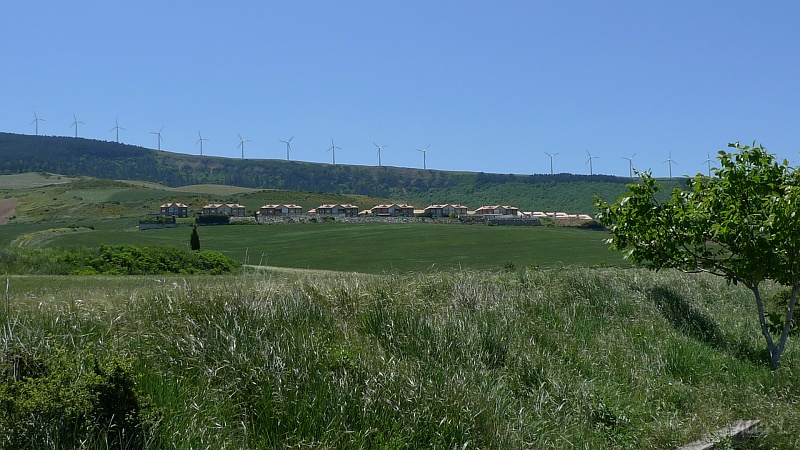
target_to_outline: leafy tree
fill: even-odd
[[[766,341],[771,367],[777,370],[790,332],[793,313],[800,285],[800,175],[785,162],[779,163],[762,146],[742,146],[738,143],[728,145],[734,152],[719,151],[720,168],[714,170],[714,178],[698,175],[687,183],[687,189],[674,189],[665,201],[658,201],[660,186],[648,173],[640,174],[640,183],[628,185],[629,192],[612,205],[597,198],[595,205],[601,209],[600,219],[611,231],[610,247],[626,251],[628,257],[653,269],[674,268],[687,272],[707,272],[746,286],[755,297],[762,334]],[[765,314],[763,287],[768,280],[787,286],[790,293],[784,319],[772,333]]]
[[[200,249],[200,241],[196,226],[194,226],[190,237],[190,244],[191,250],[195,251],[199,251]]]

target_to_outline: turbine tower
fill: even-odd
[[[286,159],[288,162],[290,159],[290,153],[291,147],[290,143],[293,138],[293,136],[286,140],[278,140],[286,144],[286,150],[287,154]]]
[[[702,163],[707,164],[708,170],[708,177],[710,177],[711,165],[710,152],[707,152],[707,159]]]
[[[203,156],[203,143],[204,141],[208,141],[208,139],[201,137],[203,136],[199,133],[201,132],[199,130],[198,133],[199,138],[196,142],[195,144],[196,146],[198,142],[200,145],[200,156]]]
[[[35,133],[38,137],[38,125],[39,121],[45,121],[45,119],[39,118],[36,112],[34,110],[34,113],[35,119],[30,123],[35,124]]]
[[[387,147],[389,146],[387,145],[380,146],[374,142],[372,143],[377,147],[378,151],[377,153],[378,155],[378,166],[380,167],[382,166],[381,161],[381,152],[382,148]]]
[[[241,147],[241,158],[244,159],[244,143],[246,142],[250,142],[250,140],[246,140],[242,138],[242,136],[238,133],[237,133],[239,137],[240,141],[240,143],[238,147]]]
[[[119,131],[120,129],[125,130],[124,128],[119,126],[118,121],[119,120],[115,118],[115,127],[111,127],[113,128],[109,131],[113,131],[116,130],[116,142],[119,143]]]
[[[332,139],[332,144],[330,148],[326,151],[331,151],[333,159],[332,160],[334,165],[336,164],[335,157],[335,151],[336,149],[340,149],[340,147],[336,146],[335,146],[333,138]]]
[[[629,177],[632,178],[632,160],[636,153],[635,153],[628,157],[622,157],[622,159],[628,160],[629,164]]]
[[[84,122],[80,121],[78,121],[75,115],[76,114],[73,114],[74,122],[70,125],[75,128],[75,130],[74,137],[77,138],[78,136],[78,124],[85,124]]]
[[[594,156],[589,153],[587,149],[588,158],[587,163],[589,164],[590,168],[590,176],[593,175],[593,171],[592,162],[593,159],[599,158],[598,156]]]
[[[555,153],[551,154],[547,152],[543,152],[550,157],[550,175],[553,175],[553,160],[554,156],[558,155],[560,153]]]
[[[676,163],[671,158],[671,153],[670,151],[668,159],[664,161],[664,163],[668,163],[669,169],[669,177],[671,180],[672,176],[672,164]]]
[[[422,149],[418,149],[416,150],[423,153],[423,169],[425,170],[427,169],[426,164],[426,153],[430,145],[429,145]]]
[[[161,132],[164,128],[163,126],[156,132],[151,132],[151,134],[153,134],[157,135],[157,148],[159,152],[161,149],[161,139],[162,141]]]

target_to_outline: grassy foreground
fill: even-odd
[[[89,350],[98,357],[113,356],[129,363],[138,389],[156,413],[136,448],[378,448],[382,449],[451,448],[673,448],[739,418],[762,420],[762,436],[745,448],[800,448],[800,364],[795,343],[790,342],[781,370],[770,372],[751,299],[746,291],[706,276],[614,268],[562,268],[504,272],[453,272],[383,276],[347,274],[265,273],[226,277],[10,277],[10,321],[4,315],[0,354],[5,360],[15,351],[44,357],[58,353],[80,362]],[[33,429],[56,448],[79,448],[79,444],[54,439],[57,420],[32,416]],[[102,437],[91,440],[90,448],[104,448]]]

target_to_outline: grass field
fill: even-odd
[[[610,449],[675,448],[737,419],[761,419],[760,437],[735,447],[741,449],[796,448],[800,447],[800,361],[794,341],[790,341],[781,370],[770,372],[749,291],[712,277],[636,269],[567,267],[556,270],[521,270],[505,272],[456,271],[393,275],[251,273],[228,277],[9,277],[10,318],[0,315],[0,362],[29,368],[44,367],[51,376],[14,381],[15,397],[7,397],[0,413],[0,448],[103,449],[112,433],[102,420],[86,423],[80,412],[93,404],[68,401],[83,391],[92,394],[100,368],[116,363],[116,382],[138,393],[143,422],[126,435],[135,442],[110,448],[169,449],[262,449],[285,448],[365,449]]]
[[[375,223],[299,223],[295,224],[211,226],[198,228],[202,249],[219,251],[236,260],[257,265],[372,273],[422,271],[433,269],[441,270],[455,268],[496,269],[509,262],[518,267],[529,266],[551,267],[560,265],[609,266],[628,265],[619,253],[609,250],[604,241],[608,236],[605,232],[553,227],[497,227],[416,223],[389,224]],[[81,223],[94,226],[94,231],[66,234],[54,231],[45,241],[41,236],[36,238],[50,246],[77,246],[96,247],[100,244],[167,245],[188,246],[191,227],[138,231],[131,221],[98,221]],[[0,243],[5,237],[0,232]]]
[[[532,228],[439,225],[435,224],[362,224],[327,223],[256,226],[205,227],[199,230],[203,249],[217,250],[239,261],[257,265],[376,273],[458,268],[494,269],[505,265],[553,267],[559,265],[627,265],[619,254],[609,251],[603,241],[605,234],[586,230],[544,227]],[[257,190],[205,185],[167,188],[147,183],[86,179],[74,180],[65,184],[44,185],[45,181],[61,182],[60,177],[37,174],[0,177],[9,187],[1,193],[17,198],[15,218],[0,228],[0,246],[79,246],[96,247],[103,244],[164,245],[187,246],[190,231],[186,228],[137,231],[136,223],[165,201],[182,201],[196,211],[209,202],[240,202],[251,212],[265,204],[297,203],[307,210],[325,203],[351,203],[366,208],[386,200],[360,196],[269,190]],[[81,233],[64,231],[80,229]]]
[[[26,189],[57,184],[63,184],[74,180],[76,178],[59,175],[54,175],[38,173],[24,173],[20,174],[0,175],[0,190],[11,190]]]

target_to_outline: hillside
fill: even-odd
[[[198,211],[206,204],[216,202],[242,203],[250,213],[269,203],[297,203],[307,210],[325,203],[351,203],[365,209],[386,200],[368,196],[276,190],[262,190],[222,185],[195,185],[172,188],[148,182],[134,182],[86,178],[66,180],[61,176],[47,176],[35,173],[19,175],[0,175],[0,201],[8,205],[3,211],[14,206],[11,211],[12,223],[29,223],[33,222],[50,223],[79,222],[123,218],[139,219],[150,213],[157,213],[161,204],[172,201],[187,203],[192,211]]]
[[[87,176],[109,179],[146,181],[173,187],[206,184],[236,186],[257,189],[274,189],[341,194],[361,195],[412,203],[420,207],[431,203],[458,202],[474,208],[483,204],[512,204],[524,210],[565,211],[576,213],[594,213],[593,200],[595,194],[605,198],[616,198],[624,192],[628,178],[599,175],[592,176],[567,174],[539,175],[488,174],[415,169],[411,168],[337,165],[294,161],[238,159],[177,154],[112,142],[66,137],[30,136],[0,132],[0,174],[20,174],[30,172],[58,173],[67,176]],[[679,184],[678,180],[665,182],[669,189]]]

